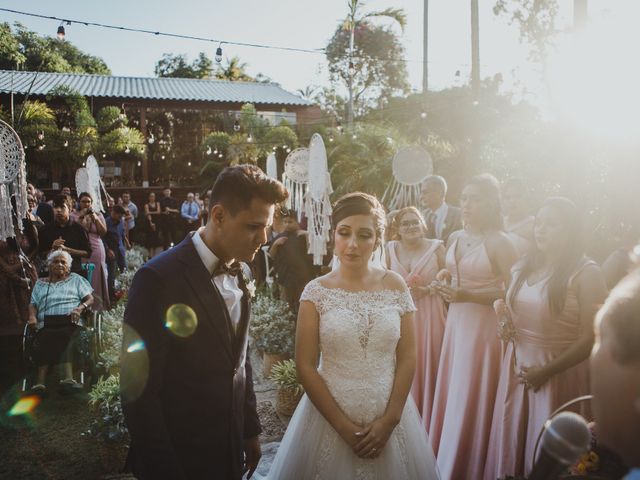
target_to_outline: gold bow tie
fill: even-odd
[[[212,276],[213,277],[224,274],[230,275],[234,277],[238,276],[241,273],[242,269],[240,262],[236,261],[233,262],[229,265],[225,264],[224,262],[220,261],[213,271]]]

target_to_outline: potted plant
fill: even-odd
[[[118,302],[113,308],[102,313],[102,331],[99,355],[101,366],[108,372],[112,374],[117,374],[119,370],[120,358],[120,353],[122,345],[124,311],[126,306],[126,302]]]
[[[267,294],[261,293],[254,298],[252,305],[250,331],[254,346],[257,350],[263,352],[264,360],[264,376],[269,377],[273,364],[288,358],[293,351],[295,331],[295,322],[294,317],[286,302],[273,298]]]
[[[283,415],[291,416],[295,410],[304,392],[302,385],[298,382],[295,362],[292,358],[280,362],[273,366],[270,377],[272,381],[278,385],[278,393],[276,406],[276,410]]]
[[[119,375],[111,375],[105,379],[101,378],[89,393],[89,402],[96,416],[89,429],[88,433],[97,438],[100,445],[100,457],[103,467],[110,472],[120,472],[124,466],[129,442],[129,437],[121,405]]]

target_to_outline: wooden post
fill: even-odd
[[[149,186],[149,176],[148,153],[145,147],[142,162],[142,176],[143,186]],[[140,109],[140,130],[142,134],[144,140],[142,140],[146,142],[147,135],[146,114],[146,107],[142,106]]]

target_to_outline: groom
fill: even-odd
[[[240,479],[245,471],[253,474],[261,455],[258,437],[261,430],[257,413],[251,367],[247,353],[247,337],[249,317],[249,297],[246,286],[248,267],[237,262],[249,262],[267,239],[266,232],[272,222],[275,205],[284,201],[289,195],[283,185],[251,164],[224,168],[217,179],[211,192],[211,207],[207,224],[184,239],[180,244],[145,264],[137,273],[130,290],[124,321],[124,335],[121,368],[121,392],[124,414],[131,438],[131,447],[127,463],[138,479]]]

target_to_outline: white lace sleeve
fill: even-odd
[[[321,312],[322,302],[322,288],[316,280],[313,280],[306,285],[300,297],[300,301],[308,301],[314,304],[316,308],[319,313]]]
[[[414,312],[417,310],[415,306],[412,298],[410,294],[407,290],[398,292],[398,303],[400,310],[401,316],[407,313]]]

